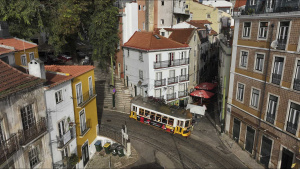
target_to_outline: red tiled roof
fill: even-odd
[[[0,47],[0,55],[8,53],[15,51],[14,50]]]
[[[123,47],[128,47],[145,50],[152,50],[165,49],[184,48],[188,47],[188,45],[185,45],[170,39],[164,37],[157,34],[153,32],[135,32],[129,40],[125,43]],[[159,38],[158,40],[155,36],[158,36]]]
[[[46,72],[46,76],[47,82],[44,84],[49,88],[51,88],[56,86],[73,78],[75,77],[71,76],[62,75],[50,72]]]
[[[236,0],[234,8],[235,9],[240,7],[246,5],[247,0]]]
[[[12,67],[1,60],[0,61],[0,73],[1,71],[0,78],[0,98],[2,98],[10,94],[15,92],[42,84],[45,81],[41,79],[24,73]]]
[[[70,65],[66,66],[62,65],[45,65],[45,70],[48,71],[64,73],[68,73],[72,78],[79,76],[89,71],[94,69],[94,66],[85,65],[81,65],[75,66],[77,65]]]
[[[6,39],[0,39],[0,44],[13,47],[16,49],[14,50],[21,51],[19,50],[29,49],[37,46],[39,46],[35,44],[27,41],[15,38],[10,38]]]
[[[188,44],[195,30],[194,28],[187,28],[183,29],[172,29],[172,32],[170,36],[168,37],[171,39],[183,44]]]
[[[212,29],[209,35],[218,35],[218,33]]]
[[[198,28],[204,29],[207,28],[203,25],[208,24],[212,24],[210,21],[206,20],[192,20],[188,22],[186,22]]]

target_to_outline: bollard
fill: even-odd
[[[128,142],[127,143],[126,155],[128,158],[131,154],[131,144],[132,143]]]

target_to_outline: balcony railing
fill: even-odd
[[[295,135],[297,130],[297,124],[293,124],[293,123],[287,121],[287,126],[286,130],[291,133]]]
[[[154,99],[160,100],[164,100],[164,96],[163,95],[161,96],[155,96]]]
[[[293,85],[294,90],[296,90],[300,91],[300,79],[294,79],[294,87]]]
[[[42,117],[41,120],[40,120],[34,124],[35,125],[30,126],[30,128],[26,130],[21,130],[19,131],[19,135],[20,145],[25,145],[29,143],[31,141],[37,138],[47,131],[47,127],[46,118],[44,117]]]
[[[79,125],[80,129],[80,136],[83,136],[89,131],[90,127],[90,119],[87,119],[89,120],[85,120],[87,121],[81,125],[82,124]]]
[[[180,82],[187,81],[189,80],[188,76],[189,78],[188,74],[186,75],[181,75],[179,76],[179,80]]]
[[[267,121],[272,124],[274,124],[274,118],[269,116],[270,115],[267,115],[266,120]]]
[[[189,58],[185,58],[181,59],[169,60],[154,62],[154,69],[164,68],[183,65],[189,64]]]
[[[94,87],[93,90],[87,92],[82,95],[83,100],[82,98],[81,100],[79,99],[77,99],[78,105],[78,107],[83,107],[91,100],[96,97],[96,93]],[[82,101],[80,102],[78,102],[78,100]]]
[[[285,50],[287,44],[287,40],[285,39],[280,39],[279,38],[278,43],[277,49],[281,50]]]
[[[178,76],[174,77],[172,77],[168,78],[168,85],[176,83],[178,83]]]
[[[176,93],[170,93],[172,94],[167,94],[167,99],[168,101],[176,99]]]
[[[76,137],[76,133],[75,126],[74,126],[68,130],[62,137],[58,138],[58,148],[62,148],[70,142],[70,140],[71,140]]]
[[[9,159],[19,148],[18,139],[17,134],[13,134],[9,139],[1,143],[0,144],[0,165]]]
[[[178,98],[184,97],[188,96],[188,91],[187,90],[185,91],[178,91]]]
[[[165,86],[166,84],[166,79],[162,79],[160,80],[155,80],[155,85],[154,83],[155,87]]]
[[[280,74],[276,74],[272,73],[272,83],[279,85],[280,85],[281,77],[281,75]]]

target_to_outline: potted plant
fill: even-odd
[[[78,157],[75,153],[71,154],[70,158],[69,156],[68,158],[68,167],[69,165],[71,169],[72,168],[78,163]]]

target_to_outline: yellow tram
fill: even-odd
[[[132,118],[143,123],[157,127],[169,132],[176,134],[179,134],[183,136],[188,136],[191,134],[192,118],[192,114],[187,110],[173,106],[165,105],[167,104],[160,103],[157,101],[140,97],[135,97],[131,102],[131,109],[130,118]]]

